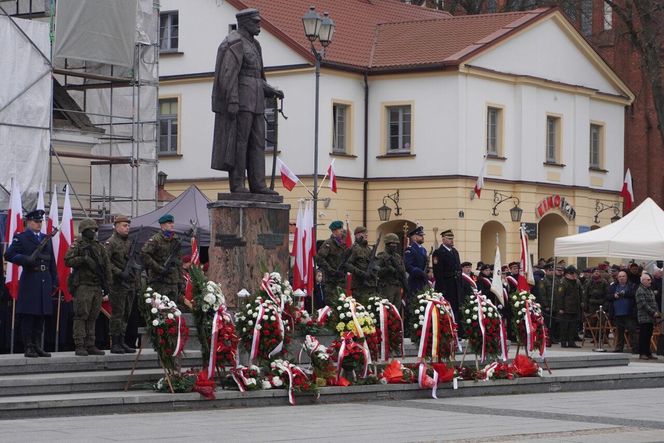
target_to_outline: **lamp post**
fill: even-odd
[[[318,196],[318,149],[319,127],[319,94],[320,68],[321,62],[325,55],[325,50],[331,42],[334,33],[335,25],[326,11],[322,17],[316,12],[314,6],[310,6],[309,10],[302,18],[305,34],[311,44],[311,51],[315,58],[315,119],[314,152],[313,199],[313,241],[315,246],[317,237],[317,220],[318,214],[317,210]],[[319,49],[315,46],[316,39],[320,42],[321,48]]]
[[[494,191],[494,202],[495,204],[492,209],[492,215],[497,217],[498,213],[496,210],[499,205],[504,202],[508,200],[515,200],[514,207],[510,209],[510,217],[513,222],[520,222],[522,217],[523,209],[519,207],[520,200],[515,196],[503,194],[497,191]]]

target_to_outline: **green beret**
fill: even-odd
[[[385,244],[394,243],[399,243],[399,239],[397,235],[393,233],[388,233],[385,237],[384,242]]]
[[[174,218],[173,215],[169,214],[164,214],[158,219],[158,223],[161,224],[167,223],[170,222],[174,222]]]
[[[337,220],[330,223],[329,228],[331,230],[342,229],[343,227],[343,222],[339,220]]]
[[[357,226],[354,230],[354,234],[356,235],[358,234],[367,232],[367,228],[363,226]]]

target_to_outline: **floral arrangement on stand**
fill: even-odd
[[[245,305],[236,315],[236,326],[242,346],[249,352],[249,362],[257,361],[262,364],[279,357],[285,355],[287,346],[291,338],[290,323],[283,320],[281,308],[271,299],[265,299],[260,295]]]
[[[520,346],[524,346],[527,355],[537,349],[542,357],[545,353],[547,340],[547,331],[542,313],[540,304],[536,302],[535,296],[525,291],[510,295],[510,303],[513,315],[513,327]]]
[[[269,367],[268,378],[269,382],[275,387],[287,387],[288,391],[289,401],[290,405],[295,405],[295,393],[309,392],[316,391],[317,387],[316,383],[312,383],[308,374],[300,367],[291,363],[286,360],[278,359],[271,362]]]
[[[152,344],[167,374],[167,378],[174,374],[179,374],[180,370],[178,359],[185,347],[189,333],[186,323],[174,301],[148,287],[143,294],[143,302],[139,303],[141,312],[145,320]]]
[[[208,378],[213,379],[215,367],[235,366],[237,362],[237,349],[239,341],[232,318],[226,310],[225,299],[220,286],[216,283],[208,280],[198,266],[191,266],[190,273],[193,284],[193,308],[192,313],[196,323],[201,349],[202,365],[207,368]]]
[[[412,305],[412,318],[414,322],[411,333],[411,342],[419,347],[418,352],[418,359],[423,360],[429,358],[434,362],[439,362],[443,359],[453,359],[459,344],[457,333],[457,327],[452,309],[441,293],[437,293],[432,289],[427,289],[424,293],[418,294],[415,301]]]
[[[334,384],[334,379],[336,375],[335,367],[331,359],[329,349],[321,344],[315,336],[307,335],[304,340],[300,354],[303,352],[307,353],[310,359],[313,372],[313,377],[318,386],[324,386],[328,384]]]
[[[363,345],[356,341],[352,332],[346,331],[341,338],[333,341],[329,348],[330,357],[336,362],[336,383],[340,385],[347,385],[353,382],[357,382],[358,378],[366,378],[369,373],[368,366],[371,361],[368,347]]]
[[[387,361],[391,354],[400,354],[403,359],[404,355],[404,327],[402,319],[398,309],[386,299],[377,296],[368,298],[367,309],[376,327],[376,335],[378,343],[379,352],[372,351],[372,357],[374,360]]]
[[[493,360],[499,357],[505,362],[507,359],[507,333],[504,321],[501,316],[496,306],[484,295],[475,289],[474,294],[466,298],[466,302],[462,308],[464,316],[463,329],[468,340],[467,349],[470,349],[475,355],[479,355],[482,363],[487,360]]]

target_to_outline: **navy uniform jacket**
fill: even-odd
[[[26,260],[38,246],[43,236],[41,233],[39,239],[33,231],[27,230],[14,236],[13,241],[5,253],[5,258],[9,261],[23,267],[19,283],[19,290],[16,308],[16,312],[20,314],[43,315],[51,315],[53,310],[52,299],[51,297],[58,285],[58,279],[52,243],[50,239],[36,260],[34,266],[26,266]]]
[[[428,262],[428,255],[426,249],[417,243],[413,242],[404,252],[404,263],[406,270],[408,273],[408,287],[410,294],[417,294],[424,288],[428,286],[428,279],[426,274],[426,270]]]
[[[442,293],[445,298],[452,306],[458,319],[458,313],[460,305],[461,279],[461,270],[459,253],[455,248],[447,249],[443,244],[432,254],[433,270],[435,281],[435,290]]]

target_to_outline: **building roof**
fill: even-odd
[[[227,0],[230,4],[239,9],[251,7],[259,9],[263,20],[262,26],[308,59],[313,61],[309,43],[304,34],[301,19],[312,3],[319,12],[328,12],[336,25],[333,43],[327,48],[324,64],[373,71],[395,71],[405,69],[448,66],[456,66],[466,58],[495,43],[516,30],[551,13],[555,8],[541,8],[525,12],[463,16],[453,16],[445,12],[402,3],[398,0]]]

